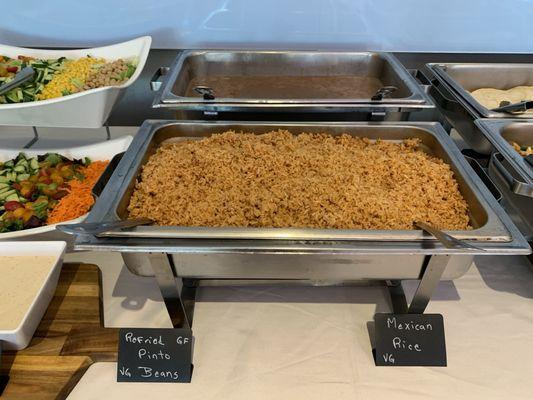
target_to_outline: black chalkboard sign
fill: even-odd
[[[184,328],[176,329],[154,329],[124,328],[119,330],[119,342],[117,372],[117,382],[190,382],[192,371],[192,342],[193,338],[191,329]]]
[[[375,362],[377,366],[447,366],[443,318],[441,314],[375,314],[375,337],[376,349]]]

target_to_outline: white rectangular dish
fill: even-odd
[[[132,136],[123,136],[123,137],[95,144],[63,149],[40,149],[36,150],[26,149],[0,149],[0,163],[17,156],[19,152],[23,152],[28,156],[35,156],[45,154],[51,152],[60,154],[72,159],[78,159],[88,157],[92,160],[110,160],[117,154],[126,151],[130,144],[133,138]],[[0,233],[0,241],[5,240],[23,239],[24,240],[64,240],[70,243],[73,239],[71,235],[67,235],[54,229],[57,224],[52,224],[30,229],[12,232]],[[62,222],[62,224],[82,222],[86,216],[84,216],[70,221]]]
[[[18,350],[27,347],[53,296],[57,285],[66,248],[66,242],[40,242],[36,243],[20,242],[0,242],[0,273],[3,277],[0,281],[0,291],[14,290],[16,281],[16,290],[27,296],[22,299],[16,299],[11,296],[3,302],[0,302],[0,341],[4,342],[3,347],[7,349]],[[26,260],[30,256],[41,257],[43,264],[39,266],[39,276],[36,280],[22,279],[24,275],[28,275],[28,270],[20,272],[20,281],[13,279],[19,277],[13,270],[9,272],[2,259],[6,257],[22,257]],[[8,309],[8,307],[16,307],[18,303],[22,307],[18,310]],[[20,268],[35,268],[38,266],[21,265]],[[16,320],[5,321],[4,319],[16,316]],[[26,287],[31,280],[31,286]]]
[[[65,50],[43,50],[9,46],[0,44],[0,54],[15,58],[19,55],[30,56],[40,58],[54,58],[65,57],[74,59],[87,56],[102,57],[108,60],[115,60],[119,58],[136,61],[137,65],[134,73],[123,85],[102,87],[81,92],[58,98],[22,103],[0,105],[0,125],[54,127],[75,127],[98,128],[103,126],[116,102],[120,99],[126,89],[136,81],[143,69],[150,49],[151,41],[151,36],[144,36],[129,41],[107,46],[87,49]]]

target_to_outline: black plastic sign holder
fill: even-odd
[[[192,360],[193,337],[191,328],[172,328],[166,329],[144,328],[121,328],[119,332],[119,345],[117,369],[117,382],[157,382],[190,383],[193,369]]]
[[[446,350],[443,317],[439,314],[375,314],[375,366],[436,366],[443,367],[447,366]]]

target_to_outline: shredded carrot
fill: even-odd
[[[92,189],[108,164],[108,161],[94,161],[89,166],[85,167],[80,171],[84,176],[84,180],[74,179],[69,182],[69,193],[59,200],[58,204],[54,207],[48,215],[46,223],[49,225],[75,219],[85,214],[90,210],[94,203],[94,199],[92,195]]]

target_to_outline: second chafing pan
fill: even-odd
[[[295,134],[302,132],[324,132],[334,135],[345,133],[356,136],[395,141],[413,137],[421,138],[424,150],[442,159],[452,167],[462,193],[469,205],[472,230],[449,232],[457,238],[482,242],[512,242],[514,238],[499,207],[463,158],[459,151],[439,124],[435,123],[332,123],[324,124],[302,123],[268,123],[146,121],[106,187],[101,199],[99,199],[91,214],[90,222],[107,221],[127,218],[127,206],[136,181],[143,166],[161,143],[178,138],[199,138],[230,130],[263,133],[277,129],[286,129]],[[329,241],[334,240],[367,240],[397,242],[428,239],[427,235],[418,230],[406,231],[268,228],[215,228],[145,226],[126,231],[111,231],[105,236],[144,239],[152,238],[179,239],[289,240]]]
[[[528,240],[533,241],[533,213],[531,209],[533,205],[533,167],[512,147],[511,142],[515,142],[521,145],[529,145],[533,143],[533,120],[487,119],[479,119],[475,123],[491,142],[497,151],[492,154],[489,166],[489,173],[501,189],[509,205],[518,219],[517,224]]]
[[[511,143],[515,142],[520,145],[533,145],[533,119],[529,120],[489,119],[478,119],[476,124],[487,136],[497,150],[508,162],[519,176],[519,180],[513,178],[514,182],[511,188],[513,192],[529,197],[533,197],[533,166],[528,163],[523,156],[518,153],[513,147]]]
[[[473,150],[482,154],[490,155],[495,149],[491,141],[474,123],[479,118],[524,119],[533,117],[531,112],[520,114],[511,114],[491,111],[475,100],[470,92],[483,87],[501,89],[505,89],[521,85],[533,85],[533,64],[483,63],[430,63],[426,65],[432,75],[430,93],[447,119],[457,130]]]
[[[443,78],[447,84],[451,86],[456,93],[460,96],[483,118],[533,118],[533,113],[529,112],[518,114],[513,114],[493,111],[480,104],[470,93],[477,89],[484,88],[509,89],[518,86],[533,86],[533,64],[491,63],[432,63],[427,65],[433,72]]]
[[[267,119],[273,113],[303,113],[328,114],[345,112],[368,113],[377,117],[392,113],[406,113],[434,107],[422,88],[393,55],[385,53],[365,52],[250,51],[240,50],[188,50],[180,53],[166,74],[163,85],[156,95],[153,105],[182,111],[199,111],[212,115],[220,112],[241,113],[260,113]],[[254,79],[259,80],[267,77],[294,78],[302,82],[309,77],[309,85],[305,87],[305,94],[296,90],[290,85],[289,92],[281,93],[279,97],[266,94],[262,95],[260,90],[256,90],[249,95],[237,97],[217,97],[210,99],[190,95],[188,88],[191,82],[221,76],[236,79],[242,78],[252,90]],[[354,96],[345,95],[340,98],[324,98],[323,91],[313,93],[313,79],[320,77],[328,77],[329,81],[337,79],[341,81],[347,77],[374,78],[380,81],[383,86],[394,86],[398,89],[383,100],[372,100],[373,93],[356,94],[358,88],[353,88]]]

